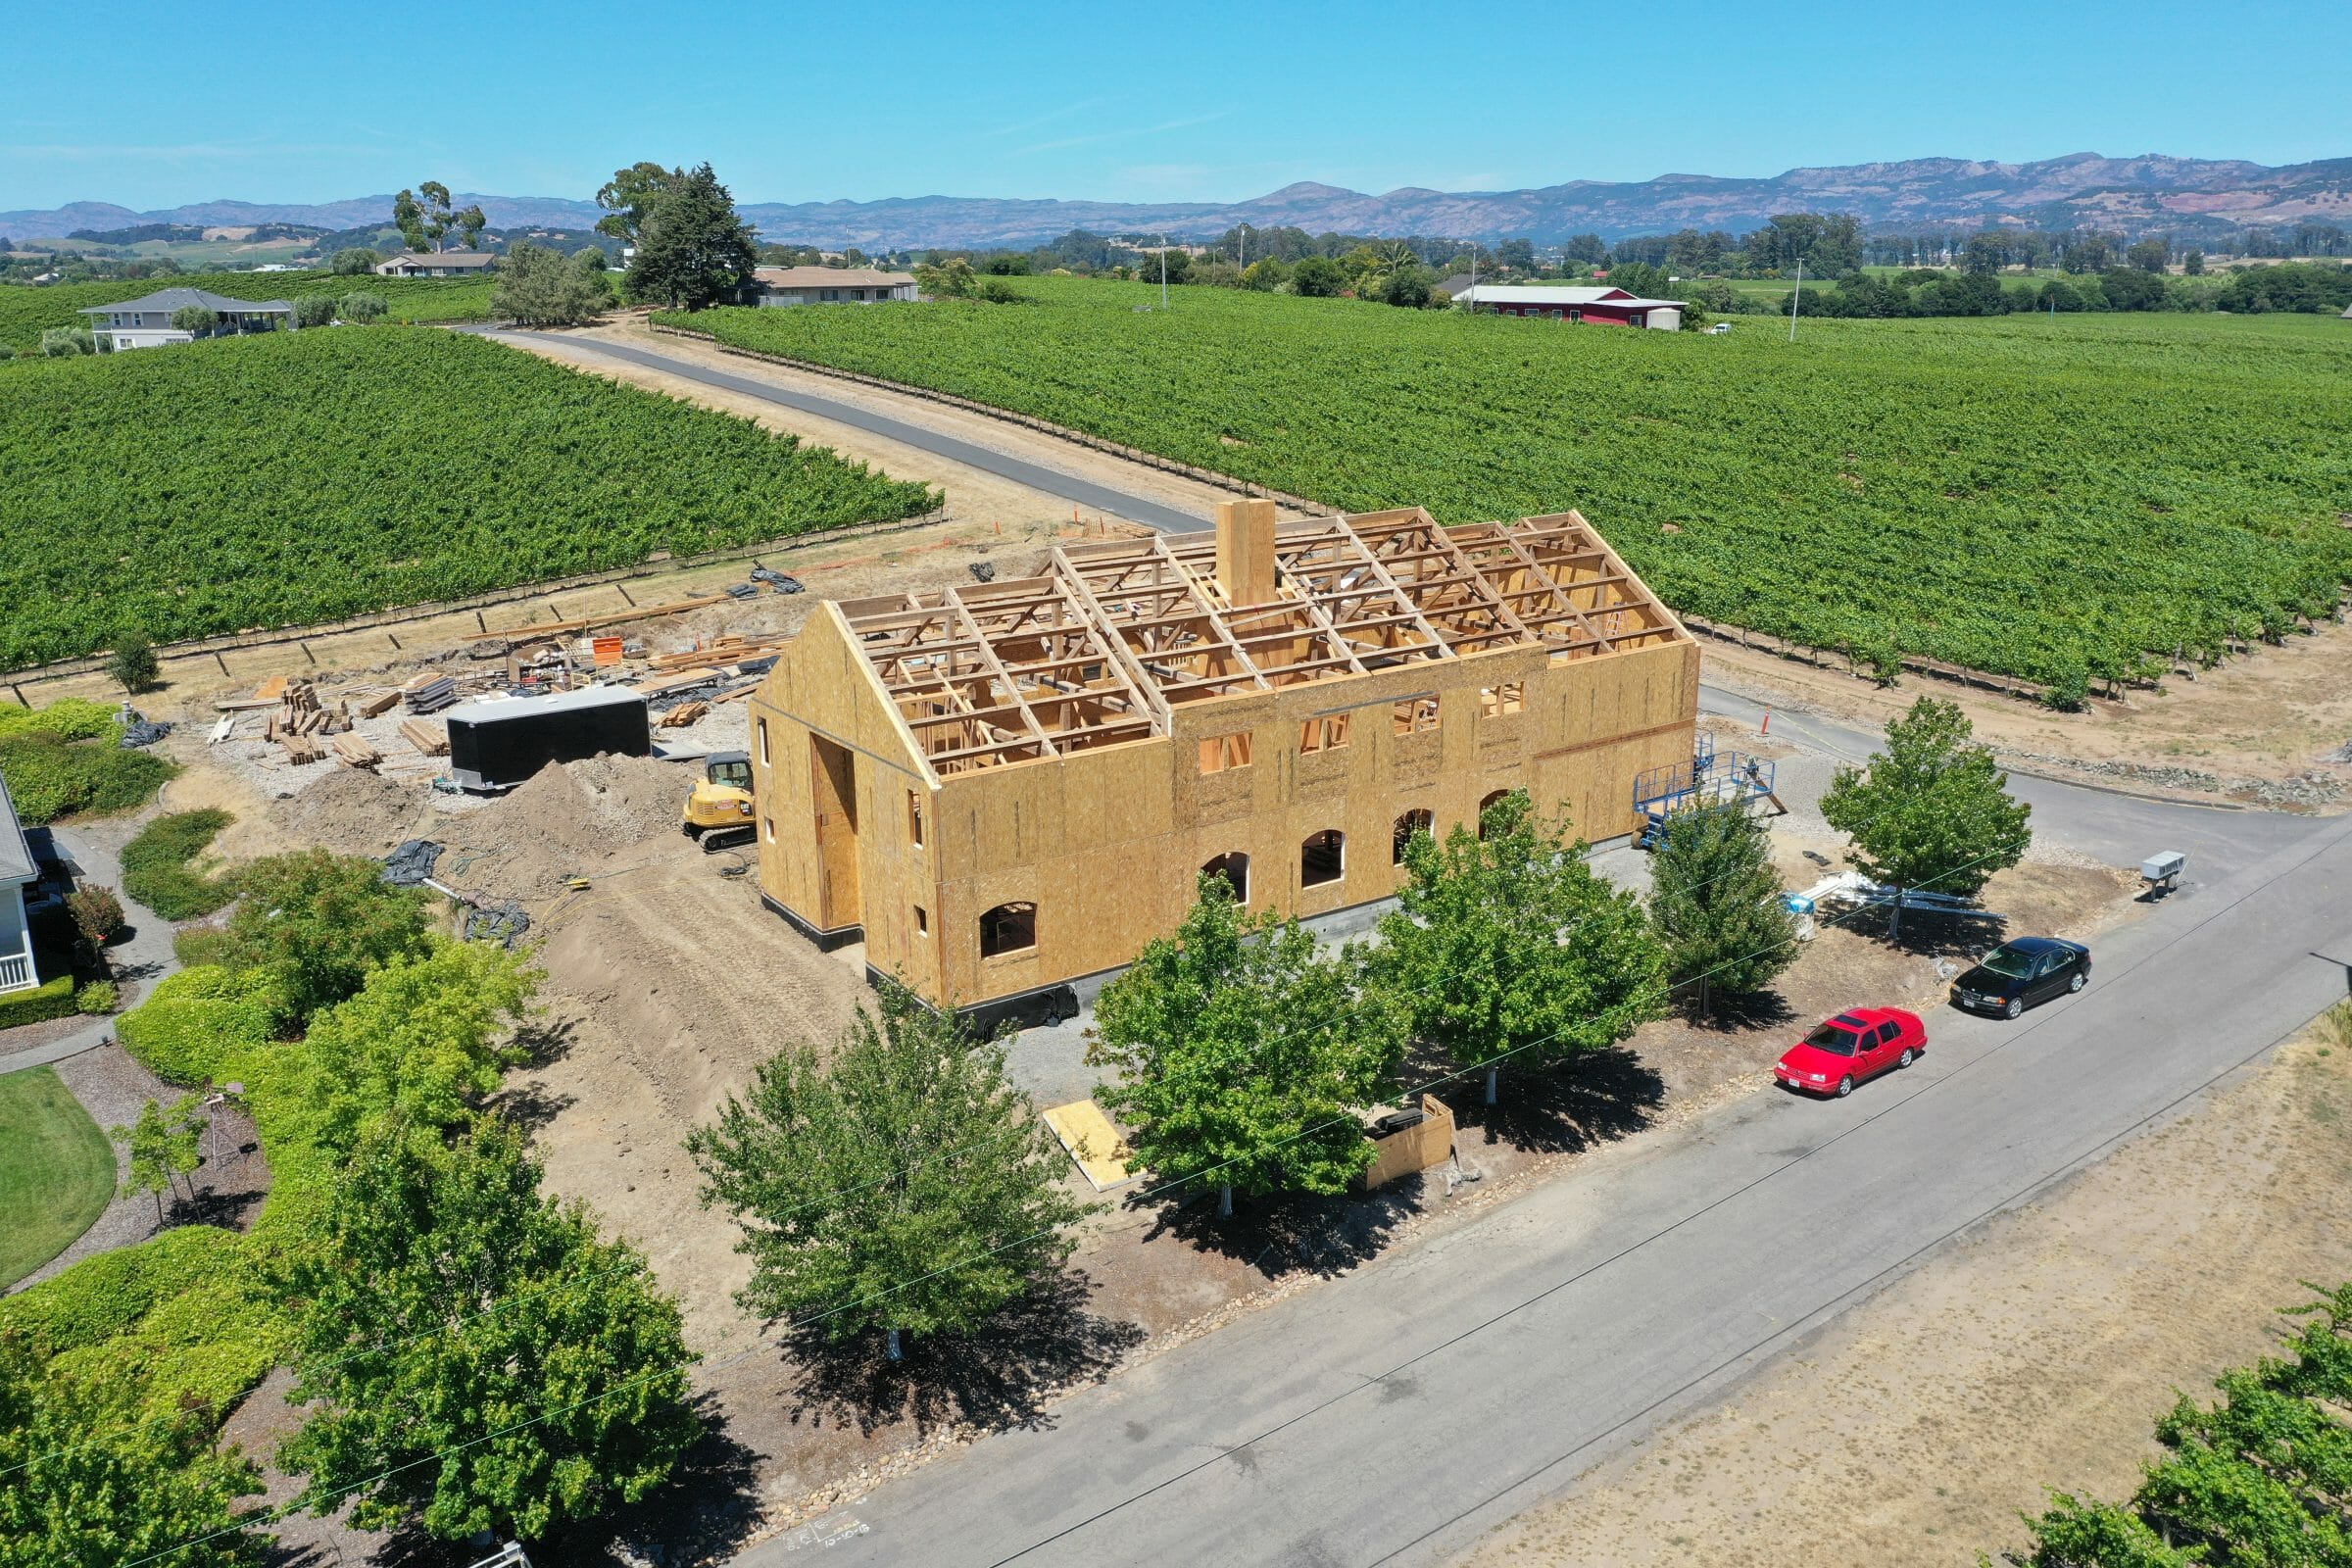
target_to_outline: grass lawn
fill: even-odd
[[[117,1161],[112,1144],[50,1067],[42,1066],[0,1076],[0,1288],[8,1287],[55,1257],[89,1229],[114,1196]]]

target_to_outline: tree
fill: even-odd
[[[44,328],[40,338],[40,352],[47,357],[68,357],[95,354],[95,335],[85,326]]]
[[[135,695],[154,687],[160,679],[160,663],[151,641],[144,632],[133,630],[116,639],[117,645],[108,657],[107,674],[128,694]]]
[[[1794,917],[1786,905],[1781,879],[1771,863],[1768,832],[1761,821],[1740,807],[1727,807],[1679,814],[1670,820],[1653,856],[1649,917],[1668,953],[1668,978],[1676,985],[1693,987],[1696,1011],[1705,1014],[1712,994],[1749,996],[1761,990],[1793,961],[1797,951]]]
[[[0,1333],[0,1568],[98,1568],[154,1558],[180,1568],[257,1568],[269,1540],[240,1529],[236,1502],[261,1491],[256,1468],[239,1453],[216,1449],[206,1419],[198,1412],[157,1413],[140,1407],[126,1380],[55,1371],[28,1338]]]
[[[1605,266],[1610,258],[1609,248],[1599,235],[1589,233],[1571,237],[1563,246],[1563,257],[1565,261],[1587,267]]]
[[[1241,283],[1244,288],[1255,291],[1272,291],[1290,276],[1290,270],[1286,264],[1272,257],[1264,257],[1250,264],[1241,274]]]
[[[1971,236],[1966,244],[1963,256],[1963,267],[1971,274],[1989,275],[1998,273],[2008,263],[2011,238],[2004,230],[1987,229]]]
[[[219,314],[210,307],[202,305],[188,305],[175,310],[171,318],[173,329],[199,337],[209,336],[218,330],[220,320]]]
[[[1291,280],[1295,293],[1308,297],[1336,297],[1347,284],[1347,275],[1338,264],[1327,257],[1309,256],[1300,260],[1292,270]]]
[[[521,240],[506,253],[491,303],[492,314],[527,326],[569,325],[589,319],[612,303],[612,291],[601,265],[602,252],[582,253],[595,256],[599,265],[592,274],[549,248]]]
[[[1841,765],[1820,805],[1829,825],[1852,838],[1848,858],[1864,874],[1898,889],[1891,929],[1898,935],[1903,891],[1923,889],[1962,896],[1974,895],[1993,873],[2018,863],[2031,842],[2030,806],[2012,799],[2005,790],[2007,778],[1987,749],[1972,743],[1973,726],[1956,704],[1923,696],[1903,717],[1887,725],[1886,751],[1873,754],[1864,769]]]
[[[2145,272],[2160,274],[2166,270],[2170,260],[2170,246],[2165,240],[2151,238],[2137,241],[2128,246],[2125,252],[2125,264]]]
[[[1062,1264],[1072,1246],[1061,1231],[1082,1212],[1058,1190],[1059,1156],[1028,1098],[1005,1080],[1003,1043],[970,1040],[953,1013],[933,1012],[903,987],[884,981],[875,1010],[859,1012],[828,1061],[806,1044],[789,1047],[761,1065],[747,1098],[730,1097],[713,1123],[694,1129],[685,1145],[704,1174],[703,1200],[731,1208],[745,1233],[737,1249],[753,1260],[753,1279],[736,1297],[744,1309],[778,1319],[806,1313],[828,1340],[882,1328],[895,1359],[904,1333],[966,1333]]]
[[[517,1130],[493,1117],[448,1145],[392,1116],[360,1144],[285,1270],[284,1295],[303,1305],[294,1331],[295,1399],[322,1406],[280,1450],[283,1465],[310,1478],[305,1501],[322,1516],[356,1495],[352,1519],[361,1529],[392,1527],[414,1512],[424,1531],[447,1541],[488,1531],[528,1540],[641,1498],[665,1480],[702,1429],[687,1405],[686,1351],[677,1304],[659,1291],[643,1258],[632,1247],[601,1240],[583,1205],[561,1205],[539,1192],[542,1172]]]
[[[414,252],[446,250],[445,240],[453,233],[458,234],[466,249],[476,244],[487,220],[478,204],[460,211],[453,208],[454,199],[447,185],[427,179],[413,191],[404,188],[395,198],[393,220]]]
[[[336,250],[331,260],[330,270],[337,275],[358,275],[369,273],[384,258],[372,248],[361,247],[347,247]]]
[[[596,202],[607,214],[596,222],[596,229],[630,246],[638,245],[649,211],[660,198],[683,183],[686,178],[683,169],[665,169],[657,163],[642,161],[619,171],[597,193]]]
[[[335,300],[330,296],[318,294],[305,294],[294,300],[294,323],[299,328],[322,327],[332,324],[335,317]]]
[[[363,857],[344,857],[317,848],[259,859],[240,871],[240,900],[208,958],[231,969],[260,971],[271,977],[273,993],[285,999],[289,1025],[299,1030],[318,1011],[359,994],[370,973],[394,962],[420,960],[432,953],[431,917],[422,889],[392,886],[383,881],[381,862]]]
[[[1534,273],[1537,265],[1533,243],[1527,237],[1503,240],[1495,249],[1495,260],[1503,268],[1519,273]]]
[[[356,1147],[372,1121],[391,1114],[413,1128],[433,1129],[461,1126],[525,1053],[512,1039],[539,978],[518,956],[493,945],[437,939],[427,957],[395,958],[368,974],[358,995],[313,1017],[300,1054],[292,1054],[270,1087],[320,1147],[338,1152]]]
[[[2201,250],[2190,249],[2182,254],[2182,268],[2185,275],[2202,275],[2206,270],[2206,258]]]
[[[383,296],[371,293],[358,292],[343,297],[337,308],[338,314],[346,322],[366,324],[381,319],[386,313],[387,307]]]
[[[756,244],[751,228],[740,220],[728,189],[717,181],[710,166],[706,163],[655,198],[644,220],[628,274],[629,285],[636,298],[663,300],[673,307],[699,310],[732,295],[756,267]]]
[[[2033,1543],[2025,1552],[2004,1554],[2006,1562],[2037,1568],[2189,1568],[2192,1564],[2332,1565],[2352,1561],[2352,1535],[2344,1511],[2346,1453],[2352,1446],[2341,1412],[2352,1399],[2352,1285],[2344,1285],[2281,1315],[2304,1319],[2284,1358],[2265,1357],[2249,1368],[2227,1371],[2215,1382],[2222,1399],[2208,1408],[2182,1396],[2154,1428],[2165,1453],[2146,1468],[2131,1500],[2120,1506],[2057,1493],[2045,1513],[2028,1521]]]
[[[913,270],[920,292],[935,298],[969,297],[975,287],[977,275],[969,261],[955,257],[943,264],[917,264]]]
[[[1222,874],[1202,873],[1195,905],[1173,939],[1157,938],[1099,997],[1087,1061],[1118,1074],[1096,1098],[1130,1126],[1136,1155],[1164,1182],[1219,1192],[1219,1215],[1231,1215],[1234,1196],[1342,1192],[1373,1157],[1359,1115],[1387,1094],[1403,1050],[1403,1014],[1392,996],[1366,988],[1359,955],[1329,956],[1298,921],[1245,910]]]
[[[118,1194],[124,1197],[145,1193],[155,1194],[159,1226],[165,1218],[164,1198],[179,1182],[187,1185],[190,1201],[195,1197],[191,1174],[201,1166],[201,1136],[205,1124],[201,1095],[192,1094],[181,1097],[167,1113],[156,1100],[147,1101],[135,1125],[110,1127],[109,1138],[126,1148],[128,1169]]]
[[[1376,960],[1382,980],[1410,1006],[1413,1032],[1464,1067],[1486,1065],[1486,1102],[1495,1103],[1501,1062],[1544,1063],[1613,1046],[1661,1009],[1666,955],[1633,894],[1616,891],[1590,869],[1582,841],[1569,841],[1567,822],[1539,820],[1525,791],[1513,791],[1484,810],[1478,834],[1458,823],[1442,846],[1425,832],[1415,834],[1406,846],[1407,882],[1396,909],[1382,918]]]
[[[123,927],[124,917],[120,901],[113,889],[100,884],[86,883],[68,896],[65,902],[69,915],[82,939],[94,949],[100,948]]]
[[[1379,296],[1383,303],[1397,307],[1419,309],[1429,305],[1434,289],[1434,279],[1426,269],[1414,264],[1401,267],[1389,273],[1381,288]]]

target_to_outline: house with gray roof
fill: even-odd
[[[420,277],[481,276],[491,272],[499,259],[495,253],[467,251],[443,251],[425,253],[406,252],[379,263],[372,269],[376,274],[388,276]]]
[[[291,303],[284,300],[255,302],[236,299],[192,287],[170,287],[140,299],[82,309],[102,352],[191,342],[194,334],[173,325],[173,316],[182,309],[199,306],[212,310],[220,320],[210,335],[217,336],[293,328],[295,324]]]
[[[39,986],[24,900],[25,888],[40,875],[4,780],[0,778],[0,995]]]

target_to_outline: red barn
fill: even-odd
[[[1506,286],[1479,284],[1456,296],[1455,303],[1497,314],[1673,330],[1680,328],[1684,302],[1642,298],[1625,289],[1607,286],[1592,287]]]

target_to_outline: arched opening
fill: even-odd
[[[1429,809],[1415,808],[1406,811],[1395,821],[1393,836],[1393,864],[1399,866],[1404,865],[1407,847],[1416,833],[1434,833],[1434,815]]]
[[[1033,903],[1019,902],[998,906],[984,912],[980,918],[981,956],[985,958],[1034,948],[1036,944],[1036,906]]]
[[[1483,840],[1488,836],[1487,813],[1490,809],[1500,803],[1509,795],[1510,791],[1499,789],[1490,793],[1480,801],[1478,835]]]
[[[1203,874],[1223,877],[1232,890],[1235,902],[1247,905],[1250,897],[1250,856],[1238,851],[1218,856],[1204,863],[1200,868]]]
[[[1335,883],[1343,877],[1345,868],[1345,834],[1338,830],[1323,830],[1309,836],[1302,842],[1300,861],[1300,886],[1308,888]]]

